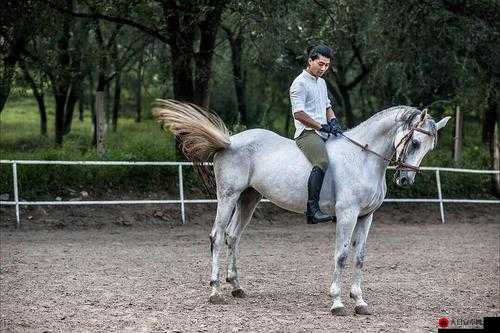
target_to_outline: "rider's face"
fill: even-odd
[[[330,65],[330,59],[320,55],[317,59],[314,60],[310,59],[308,61],[308,69],[311,74],[317,77],[319,77],[323,76],[326,71],[327,71]]]

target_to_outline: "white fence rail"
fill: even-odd
[[[185,204],[196,203],[217,203],[216,199],[186,199],[184,195],[183,180],[183,166],[193,166],[192,162],[138,162],[116,161],[54,161],[32,160],[0,160],[0,164],[12,164],[14,201],[0,201],[0,205],[14,205],[16,213],[16,225],[20,228],[20,206],[62,205],[99,205],[122,204],[180,204],[182,224],[186,224],[185,213]],[[179,199],[171,200],[123,200],[101,201],[29,201],[19,200],[19,192],[17,171],[18,165],[88,165],[137,166],[178,166]],[[434,171],[436,178],[438,198],[386,198],[383,202],[407,202],[415,203],[422,202],[439,203],[441,217],[442,223],[445,223],[444,208],[444,203],[478,203],[499,204],[500,200],[449,199],[443,198],[440,176],[440,172],[452,172],[482,174],[500,174],[500,171],[484,170],[431,167],[422,167],[421,170],[426,171]],[[270,202],[264,198],[263,202]]]

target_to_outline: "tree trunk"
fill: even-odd
[[[454,155],[453,153],[455,163],[458,163],[460,161],[462,153],[463,139],[463,112],[461,111],[459,106],[457,106],[456,111],[455,133],[454,142]]]
[[[3,66],[2,71],[0,74],[0,114],[3,110],[10,92],[12,80],[14,76],[16,64],[20,58],[22,49],[23,49],[26,42],[24,35],[20,29],[15,29],[15,36],[11,46],[9,52],[5,58],[3,56]]]
[[[64,133],[64,112],[66,101],[66,94],[55,93],[55,142],[56,146],[62,146]]]
[[[174,98],[177,100],[187,102],[194,102],[194,92],[193,73],[193,69],[192,52],[190,56],[177,50],[172,50],[173,65],[172,68],[173,82]]]
[[[84,120],[84,108],[87,101],[86,102],[86,97],[84,89],[83,84],[80,84],[79,87],[78,109],[78,118],[80,122],[83,122]]]
[[[135,108],[135,122],[141,122],[142,118],[142,113],[141,115],[142,107],[142,84],[143,78],[144,56],[144,47],[141,52],[140,52],[136,78],[134,81]]]
[[[195,103],[204,107],[208,108],[210,103],[210,92],[211,78],[212,60],[214,52],[218,29],[222,13],[225,6],[221,2],[214,7],[211,12],[207,14],[205,19],[199,23],[200,37],[200,47],[196,59],[196,66],[194,84],[195,82]]]
[[[106,121],[106,112],[105,108],[106,104],[106,94],[105,90],[107,83],[105,79],[105,74],[101,66],[99,70],[97,86],[95,96],[95,115],[94,136],[98,154],[101,157],[104,153],[104,141]]]
[[[488,143],[490,142],[495,130],[496,115],[495,110],[489,107],[487,107],[483,116],[482,133],[482,142],[484,143]]]
[[[101,27],[101,22],[97,20],[95,28],[95,33],[97,44],[99,48],[97,76],[96,101],[96,112],[97,123],[96,127],[97,139],[97,145],[99,145],[99,117],[101,116],[100,112],[103,112],[102,116],[104,120],[106,125],[108,125],[110,120],[109,111],[109,79],[106,78],[109,72],[109,68],[108,53],[109,49],[105,44]],[[102,110],[98,110],[97,108],[101,106],[101,102],[103,103]]]
[[[112,131],[116,133],[117,129],[118,115],[121,107],[120,103],[121,99],[121,74],[122,73],[118,72],[115,78],[114,100],[113,106],[112,119]]]
[[[57,72],[54,76],[52,82],[55,100],[55,142],[56,146],[61,146],[63,142],[65,115],[65,110],[67,107],[67,101],[70,93],[71,85],[71,72],[70,63],[69,44],[71,36],[71,17],[65,15],[62,20],[62,28],[58,35],[56,46],[57,54]],[[72,0],[66,0],[65,2],[67,10],[72,10],[73,5]]]
[[[328,92],[333,96],[332,105],[332,107],[334,111],[339,108],[342,107],[342,98],[339,91],[331,81],[327,79],[325,79],[325,81],[327,88]]]
[[[493,170],[500,171],[500,123],[499,121],[495,127],[494,135],[492,136],[492,140],[491,144],[492,150]],[[500,197],[500,174],[496,174],[492,177],[494,192],[497,197]]]
[[[290,128],[291,121],[292,115],[291,115],[288,113],[287,113],[285,122],[284,135],[286,137],[288,137]]]
[[[105,133],[105,112],[104,108],[105,104],[104,99],[104,92],[99,90],[96,94],[96,125],[97,123],[96,130],[97,128],[96,134],[97,140],[96,138],[97,152],[98,155],[101,159],[105,153],[104,139]]]
[[[89,103],[92,103],[89,97],[92,96],[93,91],[87,96],[85,88],[86,85],[85,80],[85,76],[91,76],[91,72],[88,69],[88,63],[82,55],[82,50],[88,50],[89,46],[89,35],[90,31],[92,31],[91,27],[93,23],[91,20],[77,20],[77,26],[75,36],[75,42],[78,46],[76,49],[76,54],[78,59],[77,64],[77,70],[82,73],[81,78],[77,83],[77,90],[74,91],[77,93],[78,107],[78,119],[80,122],[84,122],[84,117],[85,107],[88,107]],[[83,68],[87,67],[86,69]]]
[[[21,60],[20,66],[24,74],[26,79],[32,88],[33,94],[37,102],[40,118],[40,134],[43,136],[47,136],[47,117],[45,103],[44,101],[43,84],[41,90],[38,87],[33,77],[30,73],[25,63]]]
[[[93,73],[89,73],[89,101],[91,114],[92,130],[92,146],[95,146],[97,143],[97,129],[96,112],[95,105],[96,107],[95,89],[95,85],[94,78],[92,74]]]
[[[195,27],[193,23],[195,19],[190,11],[192,4],[184,3],[184,10],[178,9],[176,1],[165,1],[163,6],[164,16],[169,33],[168,40],[168,44],[170,48],[174,98],[180,101],[189,102],[194,102],[193,62],[194,55]]]
[[[227,0],[209,1],[210,6],[203,8],[205,12],[201,15],[193,2],[182,2],[182,8],[179,8],[177,1],[163,1],[163,9],[168,33],[168,44],[170,48],[172,74],[174,98],[185,102],[194,102],[202,106],[209,107],[211,67],[217,32],[223,10]],[[199,52],[195,53],[195,40],[197,29],[199,29],[200,40],[199,47]],[[182,156],[177,144],[177,156]],[[196,67],[192,67],[194,58]],[[199,22],[196,27],[195,21]]]
[[[138,79],[136,80],[135,89],[135,111],[136,109],[135,116],[135,122],[139,123],[140,122],[142,121],[142,113],[141,115],[142,109],[142,93],[141,95],[142,82]]]
[[[246,103],[246,98],[245,94],[246,90],[246,81],[245,74],[243,70],[242,62],[243,50],[243,37],[241,33],[241,29],[234,33],[232,33],[229,29],[225,29],[231,48],[231,55],[233,72],[233,76],[238,108],[241,123],[248,127],[248,119]]]
[[[104,107],[105,111],[105,118],[106,126],[109,127],[110,127],[111,119],[111,102],[110,104],[111,99],[110,86],[109,82],[108,82],[105,87],[104,93],[105,93],[104,103],[105,103]]]
[[[346,121],[346,125],[349,129],[350,128],[354,127],[354,117],[350,100],[350,95],[348,90],[345,86],[341,85],[339,85],[339,89],[341,94],[343,103],[342,103]]]
[[[483,143],[488,143],[492,142],[492,138],[494,134],[495,130],[495,126],[497,115],[497,92],[495,88],[493,82],[492,78],[490,83],[489,88],[487,100],[487,105],[483,116],[482,133],[482,139]]]
[[[46,136],[47,136],[47,116],[44,99],[44,96],[43,91],[42,93],[35,95],[38,104],[40,119],[40,131],[41,135]]]
[[[483,140],[485,135],[489,142],[490,154],[492,162],[492,170],[500,170],[500,100],[499,102],[500,97],[498,92],[500,88],[500,77],[492,75],[485,118],[489,118],[489,123],[486,128],[483,127]],[[492,175],[493,193],[500,198],[500,174]]]
[[[67,97],[65,108],[64,125],[64,135],[68,134],[71,132],[71,128],[73,119],[75,106],[76,106],[77,98],[73,84],[70,85],[69,93]]]
[[[70,92],[65,112],[64,131],[65,136],[71,132],[73,117],[76,104],[81,97],[81,90],[82,82],[85,76],[81,71],[82,61],[82,51],[86,43],[86,38],[82,38],[82,31],[86,28],[85,24],[83,25],[78,24],[76,27],[73,27],[72,32],[73,44],[71,48],[71,60],[70,64],[71,76],[71,94]],[[77,47],[73,46],[77,44]]]
[[[112,131],[115,132],[117,131],[118,116],[120,111],[121,105],[120,106],[121,98],[121,71],[122,67],[119,62],[118,44],[115,38],[112,47],[112,58],[115,59],[114,66],[115,73],[114,82],[114,86],[113,105],[111,117],[112,127]]]

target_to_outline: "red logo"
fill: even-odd
[[[447,328],[449,325],[449,321],[448,317],[442,317],[438,319],[438,327],[441,328]]]

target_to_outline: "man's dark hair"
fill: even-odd
[[[313,60],[318,59],[320,55],[330,59],[333,58],[333,50],[329,47],[322,44],[319,44],[319,45],[308,47],[307,51],[309,59]]]

